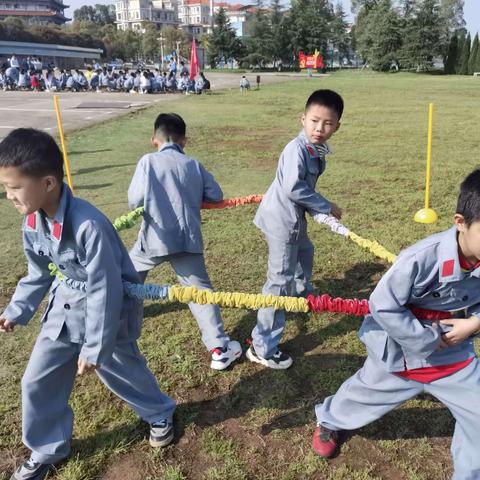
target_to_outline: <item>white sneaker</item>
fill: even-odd
[[[293,363],[292,358],[287,354],[277,350],[274,355],[268,358],[264,358],[259,356],[255,351],[253,345],[247,350],[246,354],[247,358],[252,362],[261,364],[269,368],[276,369],[286,369],[290,367]]]
[[[237,341],[229,341],[227,345],[223,348],[218,347],[212,350],[211,349],[212,358],[211,362],[210,367],[215,370],[224,370],[242,355],[242,349],[240,343]]]

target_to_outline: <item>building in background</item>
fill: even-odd
[[[145,31],[145,25],[153,23],[160,29],[170,26],[174,27],[179,26],[180,22],[178,19],[178,3],[174,0],[165,1],[159,0],[124,0],[116,2],[115,6],[116,14],[116,24],[118,29],[127,30],[132,30]]]
[[[86,64],[93,64],[101,59],[102,50],[98,49],[59,45],[28,42],[0,41],[0,65],[6,64],[8,58],[15,54],[22,69],[28,57],[36,57],[45,69],[49,64],[61,69],[65,69],[84,68]]]
[[[225,2],[213,2],[213,0],[120,0],[115,3],[117,28],[124,30],[144,30],[145,23],[155,23],[159,29],[169,26],[179,27],[198,37],[205,33],[210,33],[213,22],[212,9],[214,16],[220,8],[224,8],[232,26],[239,37],[248,36],[248,25],[255,9],[252,5],[232,4]]]
[[[71,19],[65,17],[64,10],[70,6],[63,4],[62,0],[0,0],[0,21],[8,17],[20,18],[23,21],[29,24],[47,24],[52,23],[60,25],[65,23]]]

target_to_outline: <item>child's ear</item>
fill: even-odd
[[[336,127],[335,132],[339,132],[337,131],[339,130],[341,126],[341,122],[338,122]]]
[[[59,184],[59,183],[58,179],[54,176],[49,175],[49,176],[44,177],[47,192],[52,192]]]
[[[155,136],[152,136],[151,139],[151,143],[152,147],[158,148],[158,141]]]
[[[461,232],[465,231],[468,227],[465,221],[464,215],[457,213],[454,215],[454,222],[456,226],[458,231]]]

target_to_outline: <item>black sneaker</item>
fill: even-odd
[[[266,358],[260,357],[255,351],[253,345],[247,350],[246,354],[247,358],[252,362],[259,363],[269,368],[276,369],[287,369],[292,365],[293,361],[289,355],[278,350],[276,352],[272,357]]]
[[[165,419],[159,422],[156,422],[150,425],[150,433],[149,442],[152,447],[162,447],[166,446],[172,442],[174,437],[174,431],[172,423]]]
[[[41,480],[45,479],[53,464],[42,464],[34,461],[30,458],[20,465],[10,478],[10,480]]]

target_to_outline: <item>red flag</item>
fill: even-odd
[[[197,75],[199,72],[199,66],[196,47],[195,38],[193,38],[192,43],[191,53],[190,60],[190,74],[189,76],[190,80],[194,80]]]

